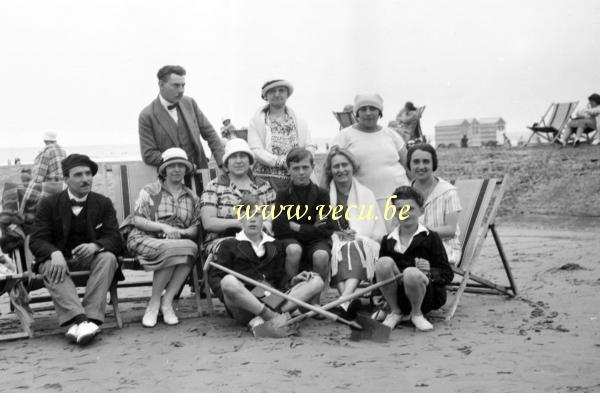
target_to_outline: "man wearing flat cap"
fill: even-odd
[[[161,153],[169,148],[176,147],[182,148],[193,165],[197,168],[208,168],[208,161],[201,143],[201,138],[206,140],[218,165],[222,165],[223,146],[219,136],[197,105],[193,98],[184,96],[185,79],[186,71],[182,66],[168,65],[160,68],[157,74],[159,89],[159,95],[139,114],[139,136],[141,152],[143,160],[146,164],[157,167],[161,165]]]
[[[103,324],[106,304],[106,296],[117,268],[117,256],[123,248],[115,211],[111,201],[107,197],[91,191],[94,176],[99,168],[87,155],[71,154],[62,161],[62,169],[67,189],[59,193],[42,199],[37,210],[30,242],[30,248],[35,258],[34,270],[44,276],[44,283],[52,298],[60,325],[69,327],[66,335],[67,339],[81,345],[88,343],[100,331],[99,325]],[[76,288],[68,272],[77,270],[90,270],[83,302],[79,301]]]
[[[254,167],[254,174],[268,181],[276,191],[288,189],[290,184],[286,163],[287,154],[295,147],[303,147],[314,153],[316,148],[311,139],[311,134],[306,122],[302,119],[286,104],[288,99],[293,94],[294,89],[291,83],[282,79],[275,79],[266,82],[261,89],[261,98],[267,101],[267,105],[261,107],[250,121],[248,131],[248,144],[255,154],[257,163]]]
[[[56,132],[46,132],[43,137],[45,147],[36,157],[32,166],[31,179],[26,190],[21,204],[21,208],[20,212],[23,213],[28,200],[36,201],[39,197],[35,191],[36,186],[45,182],[59,182],[62,178],[62,173],[61,162],[66,156],[65,150],[57,143],[57,136]]]

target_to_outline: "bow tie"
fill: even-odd
[[[170,110],[177,108],[179,105],[178,103],[174,103],[176,104],[169,105],[168,104],[167,109]]]
[[[78,201],[74,199],[70,199],[70,203],[71,207],[84,207],[86,201]]]

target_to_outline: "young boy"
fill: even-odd
[[[216,262],[228,268],[255,280],[265,282],[271,286],[283,291],[290,287],[289,295],[301,300],[307,301],[320,293],[323,287],[323,280],[317,275],[307,272],[302,272],[288,281],[284,268],[284,255],[281,243],[263,232],[263,218],[260,212],[251,217],[242,213],[249,207],[249,211],[253,212],[259,203],[258,198],[252,195],[246,195],[242,199],[239,217],[243,229],[233,238],[228,238],[222,242],[218,250]],[[229,314],[237,321],[243,324],[247,324],[257,316],[252,325],[271,320],[286,312],[290,312],[298,308],[294,302],[285,301],[273,310],[263,303],[252,293],[253,286],[243,282],[233,276],[213,267],[209,271],[209,283],[211,288],[224,304]]]
[[[401,186],[395,190],[392,196],[394,204],[398,212],[402,211],[402,217],[399,217],[399,225],[389,234],[382,239],[380,257],[375,266],[377,281],[381,281],[403,272],[403,278],[381,288],[382,293],[391,309],[383,323],[393,329],[399,322],[410,320],[419,331],[428,331],[433,329],[433,325],[424,318],[423,314],[441,307],[446,303],[446,285],[452,281],[453,275],[442,241],[438,234],[419,224],[419,217],[422,213],[424,200],[421,194],[413,188],[408,186]]]
[[[292,206],[290,213],[295,214],[298,210],[301,214],[290,218],[285,210],[273,219],[273,228],[276,238],[282,241],[285,252],[285,268],[289,277],[293,277],[299,271],[304,269],[311,270],[319,274],[325,281],[328,277],[330,266],[329,262],[331,254],[331,236],[334,230],[333,221],[329,218],[319,216],[320,212],[324,215],[329,212],[330,201],[328,192],[311,182],[310,177],[314,168],[314,160],[311,152],[304,148],[291,149],[286,158],[286,162],[291,183],[289,188],[277,192],[275,209],[278,213],[283,206]],[[322,206],[320,211],[317,206]],[[313,302],[318,302],[318,298]]]

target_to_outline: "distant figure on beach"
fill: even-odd
[[[36,156],[31,172],[31,179],[25,192],[21,206],[20,211],[22,214],[29,199],[39,197],[33,194],[35,185],[50,181],[54,182],[58,182],[62,181],[63,174],[61,162],[66,156],[65,150],[57,143],[57,136],[56,132],[46,132],[43,137],[45,148]]]
[[[512,144],[510,140],[507,136],[505,132],[503,132],[503,143],[506,148],[509,149],[512,147]]]
[[[466,134],[464,134],[460,141],[461,148],[467,148],[468,146],[468,138]]]
[[[221,131],[221,135],[224,140],[224,143],[236,137],[235,132],[235,126],[231,123],[231,119],[227,116],[223,116],[221,119],[222,123],[222,126],[220,130]]]
[[[400,136],[404,137],[407,144],[411,141],[417,141],[421,142],[422,136],[419,120],[420,120],[420,115],[418,110],[411,101],[405,103],[405,105],[399,112],[396,117],[396,120],[398,124]]]
[[[88,344],[100,331],[99,325],[104,322],[107,294],[117,268],[117,256],[123,248],[115,211],[111,199],[92,191],[93,176],[97,173],[98,165],[85,155],[71,154],[63,160],[61,164],[67,189],[41,200],[36,215],[30,242],[30,248],[35,258],[34,271],[44,276],[44,284],[52,298],[60,326],[69,326],[65,336],[68,340],[81,345]],[[90,273],[82,303],[69,273],[78,270],[89,270]]]
[[[358,122],[353,125],[342,130],[336,135],[331,144],[346,149],[357,159],[361,169],[356,175],[357,180],[372,191],[375,195],[381,211],[385,212],[386,201],[394,189],[401,185],[409,184],[405,169],[406,155],[406,145],[397,132],[387,127],[379,126],[378,121],[383,115],[383,98],[378,94],[357,94],[354,105]],[[393,220],[385,220],[387,232],[393,228]]]
[[[254,172],[257,176],[269,181],[273,188],[277,191],[289,188],[289,176],[287,172],[286,159],[287,154],[295,147],[305,147],[314,153],[316,148],[311,139],[311,133],[306,122],[301,118],[287,105],[287,101],[294,91],[292,84],[284,79],[276,79],[266,82],[261,89],[261,98],[267,101],[267,105],[261,107],[250,121],[248,132],[248,144],[254,152],[257,162],[254,167]]]
[[[20,165],[21,163],[21,159],[17,157],[17,158],[14,159],[14,165]]]
[[[585,130],[589,128],[596,131],[592,145],[596,145],[600,144],[600,95],[595,93],[588,97],[588,103],[584,109],[577,111],[574,119],[568,122],[564,129],[562,138],[558,140],[564,147],[575,129],[576,134],[573,143],[575,147],[581,142],[585,142],[587,140],[581,136]]]
[[[201,138],[207,141],[214,158],[220,167],[222,163],[223,145],[219,136],[202,112],[193,98],[184,96],[185,78],[186,72],[183,67],[175,65],[167,65],[160,68],[157,74],[159,90],[159,96],[142,110],[139,116],[139,138],[142,157],[146,164],[159,167],[162,161],[162,153],[169,148],[176,147],[182,148],[195,168],[208,168],[208,161],[201,143]],[[202,182],[197,182],[197,192],[201,191]]]

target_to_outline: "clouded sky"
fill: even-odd
[[[427,108],[423,118],[424,132],[432,135],[435,122],[454,118],[503,116],[510,136],[526,131],[526,125],[538,120],[551,101],[584,101],[589,94],[600,91],[600,0],[558,1],[467,1],[313,0],[127,1],[121,0],[25,1],[3,1],[0,5],[0,71],[4,93],[0,97],[0,147],[40,145],[43,131],[56,130],[63,145],[137,143],[137,114],[158,94],[156,71],[164,64],[181,64],[188,70],[186,94],[193,97],[217,129],[224,114],[231,115],[234,125],[243,126],[262,103],[259,87],[268,79],[283,77],[294,83],[295,93],[287,103],[309,122],[314,137],[332,137],[338,128],[330,111],[339,110],[359,92],[378,92],[384,97],[384,119],[386,124],[408,99]]]

